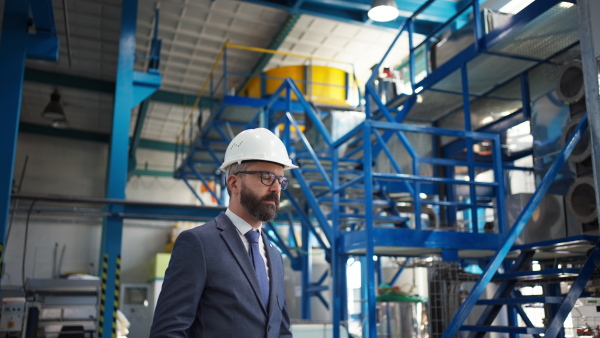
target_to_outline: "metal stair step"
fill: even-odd
[[[510,273],[496,274],[493,279],[496,280],[507,280],[511,279],[526,280],[540,279],[545,278],[554,277],[558,278],[573,277],[577,276],[581,270],[578,268],[556,268],[554,269],[548,269],[536,271],[521,271]]]
[[[476,302],[477,305],[498,305],[521,304],[541,303],[550,304],[561,304],[565,298],[558,296],[524,296],[526,297],[511,298],[489,299],[481,299]]]
[[[465,325],[461,327],[461,331],[487,332],[500,332],[505,333],[526,334],[543,334],[547,328],[531,327],[526,327],[504,326],[477,326]]]

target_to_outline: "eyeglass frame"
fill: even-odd
[[[285,176],[279,176],[269,171],[263,170],[260,170],[256,171],[239,171],[232,175],[243,174],[260,174],[260,180],[263,185],[268,186],[272,186],[275,182],[276,181],[278,182],[281,188],[281,190],[286,190],[289,184],[289,179]],[[267,174],[271,176],[272,180],[270,184],[266,184],[263,180],[264,176],[262,175]],[[285,182],[285,187],[284,185],[282,182]]]

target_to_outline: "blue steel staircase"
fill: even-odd
[[[576,300],[582,295],[585,285],[600,262],[600,245],[593,242],[596,238],[590,236],[589,240],[596,245],[589,251],[588,258],[582,266],[573,267],[549,268],[537,271],[532,271],[530,266],[538,248],[534,246],[513,247],[513,250],[520,250],[519,256],[513,260],[512,265],[503,273],[498,273],[493,277],[494,281],[500,282],[497,291],[492,299],[482,299],[477,301],[475,305],[482,305],[486,306],[479,319],[475,325],[464,325],[460,326],[460,331],[471,331],[470,337],[483,337],[488,332],[501,332],[515,334],[532,334],[535,338],[543,334],[548,337],[564,336],[563,325]],[[560,294],[560,288],[556,295],[534,296],[523,296],[515,289],[519,283],[551,279],[572,281],[573,285],[567,295]],[[523,305],[536,303],[553,304],[558,308],[554,311],[554,317],[548,319],[549,325],[546,327],[535,327],[523,309]],[[511,326],[492,326],[493,322],[501,310],[503,306],[507,306],[521,317],[526,326],[518,326],[516,322]]]
[[[510,20],[506,26],[484,35],[476,24],[474,44],[417,82],[415,75],[417,64],[416,55],[421,46],[412,46],[412,22],[434,1],[429,1],[408,19],[397,36],[408,31],[410,56],[408,64],[413,94],[401,94],[384,104],[372,84],[376,71],[365,88],[366,120],[345,135],[334,140],[321,121],[322,113],[315,110],[291,79],[286,79],[275,93],[267,98],[255,99],[226,95],[226,80],[222,91],[224,98],[214,109],[198,134],[194,135],[193,122],[187,131],[190,147],[179,149],[175,176],[186,181],[199,180],[209,187],[209,181],[222,183],[219,168],[227,144],[240,130],[262,126],[279,133],[299,167],[291,171],[293,178],[290,187],[282,196],[282,205],[290,205],[278,219],[268,224],[269,236],[290,259],[293,268],[303,270],[303,318],[310,319],[310,295],[319,298],[333,313],[334,335],[339,337],[339,323],[347,319],[345,280],[346,259],[350,256],[372,257],[378,255],[414,257],[436,255],[450,261],[487,258],[489,263],[443,335],[448,338],[454,337],[461,331],[470,331],[472,337],[481,337],[487,332],[527,333],[549,337],[557,336],[566,317],[598,263],[600,250],[593,238],[584,238],[592,248],[584,265],[549,273],[571,276],[577,274],[569,294],[521,299],[515,291],[520,278],[534,278],[526,269],[540,247],[513,247],[515,241],[582,134],[587,122],[582,120],[514,225],[508,227],[505,220],[503,170],[518,169],[502,149],[501,132],[530,118],[530,97],[550,90],[553,85],[529,83],[529,77],[539,76],[539,69],[557,68],[567,56],[561,54],[577,45],[577,32],[573,33],[575,11],[563,8],[561,2],[538,0]],[[322,297],[324,274],[311,283],[307,258],[309,236],[313,237],[326,254],[327,261],[331,263],[332,304]],[[376,337],[376,265],[372,259],[365,259],[366,293],[366,337]],[[534,329],[518,304],[540,302],[558,305],[549,327]],[[489,101],[502,101],[522,107],[486,126],[478,116],[478,108]],[[558,31],[550,34],[555,43],[547,50],[534,50],[535,57],[525,55],[524,47],[514,42],[533,38],[549,26]],[[492,327],[492,323],[504,304],[519,313],[528,327]],[[484,229],[478,217],[482,209],[492,209],[497,217],[492,229]],[[410,136],[419,135],[442,149],[441,153],[422,152],[422,146]],[[479,300],[491,280],[503,280],[495,296],[489,300]],[[474,306],[486,306],[476,325],[464,325]],[[483,141],[491,143],[492,155],[483,156],[473,153],[473,146]],[[469,1],[439,31],[470,9],[479,13],[478,1]],[[314,145],[301,130],[302,121],[309,121],[319,141]],[[491,182],[477,181],[474,174],[481,169],[491,169],[495,179]],[[435,224],[421,219],[425,209],[439,212],[440,220]],[[470,225],[459,227],[456,216],[460,211],[469,215]],[[459,166],[467,168],[468,179],[456,179],[453,171]],[[405,158],[397,158],[389,143],[396,142],[406,153]],[[226,204],[217,190],[209,189],[220,204]],[[293,229],[297,223],[302,224],[301,241]],[[378,165],[382,160],[389,161],[389,168],[382,170]],[[460,199],[455,192],[460,187],[468,198]],[[444,198],[429,198],[439,196],[442,186],[445,191]],[[288,224],[287,233],[281,232],[282,224]],[[423,97],[423,103],[417,103],[417,93]],[[535,271],[535,276],[542,278],[543,272]],[[504,67],[491,67],[497,62]],[[498,273],[505,266],[507,273]]]

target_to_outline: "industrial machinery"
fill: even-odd
[[[101,299],[101,284],[99,279],[87,280],[65,279],[27,279],[25,289],[29,313],[37,313],[33,316],[29,315],[27,322],[27,334],[31,337],[57,338],[67,332],[71,334],[78,334],[82,336],[94,336],[98,330],[99,310]]]

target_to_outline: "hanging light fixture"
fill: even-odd
[[[368,12],[368,16],[371,20],[379,22],[385,22],[394,20],[399,16],[399,11],[395,0],[373,0],[371,8]]]
[[[57,88],[55,88],[50,97],[50,102],[46,106],[42,113],[42,117],[49,120],[65,120],[66,118],[65,113],[64,115],[64,110],[60,102],[60,95]]]
[[[42,113],[42,117],[49,120],[52,120],[52,127],[59,129],[65,129],[69,128],[69,125],[65,115],[63,106],[60,102],[60,95],[57,88],[55,88],[50,97],[50,102],[46,106]]]

